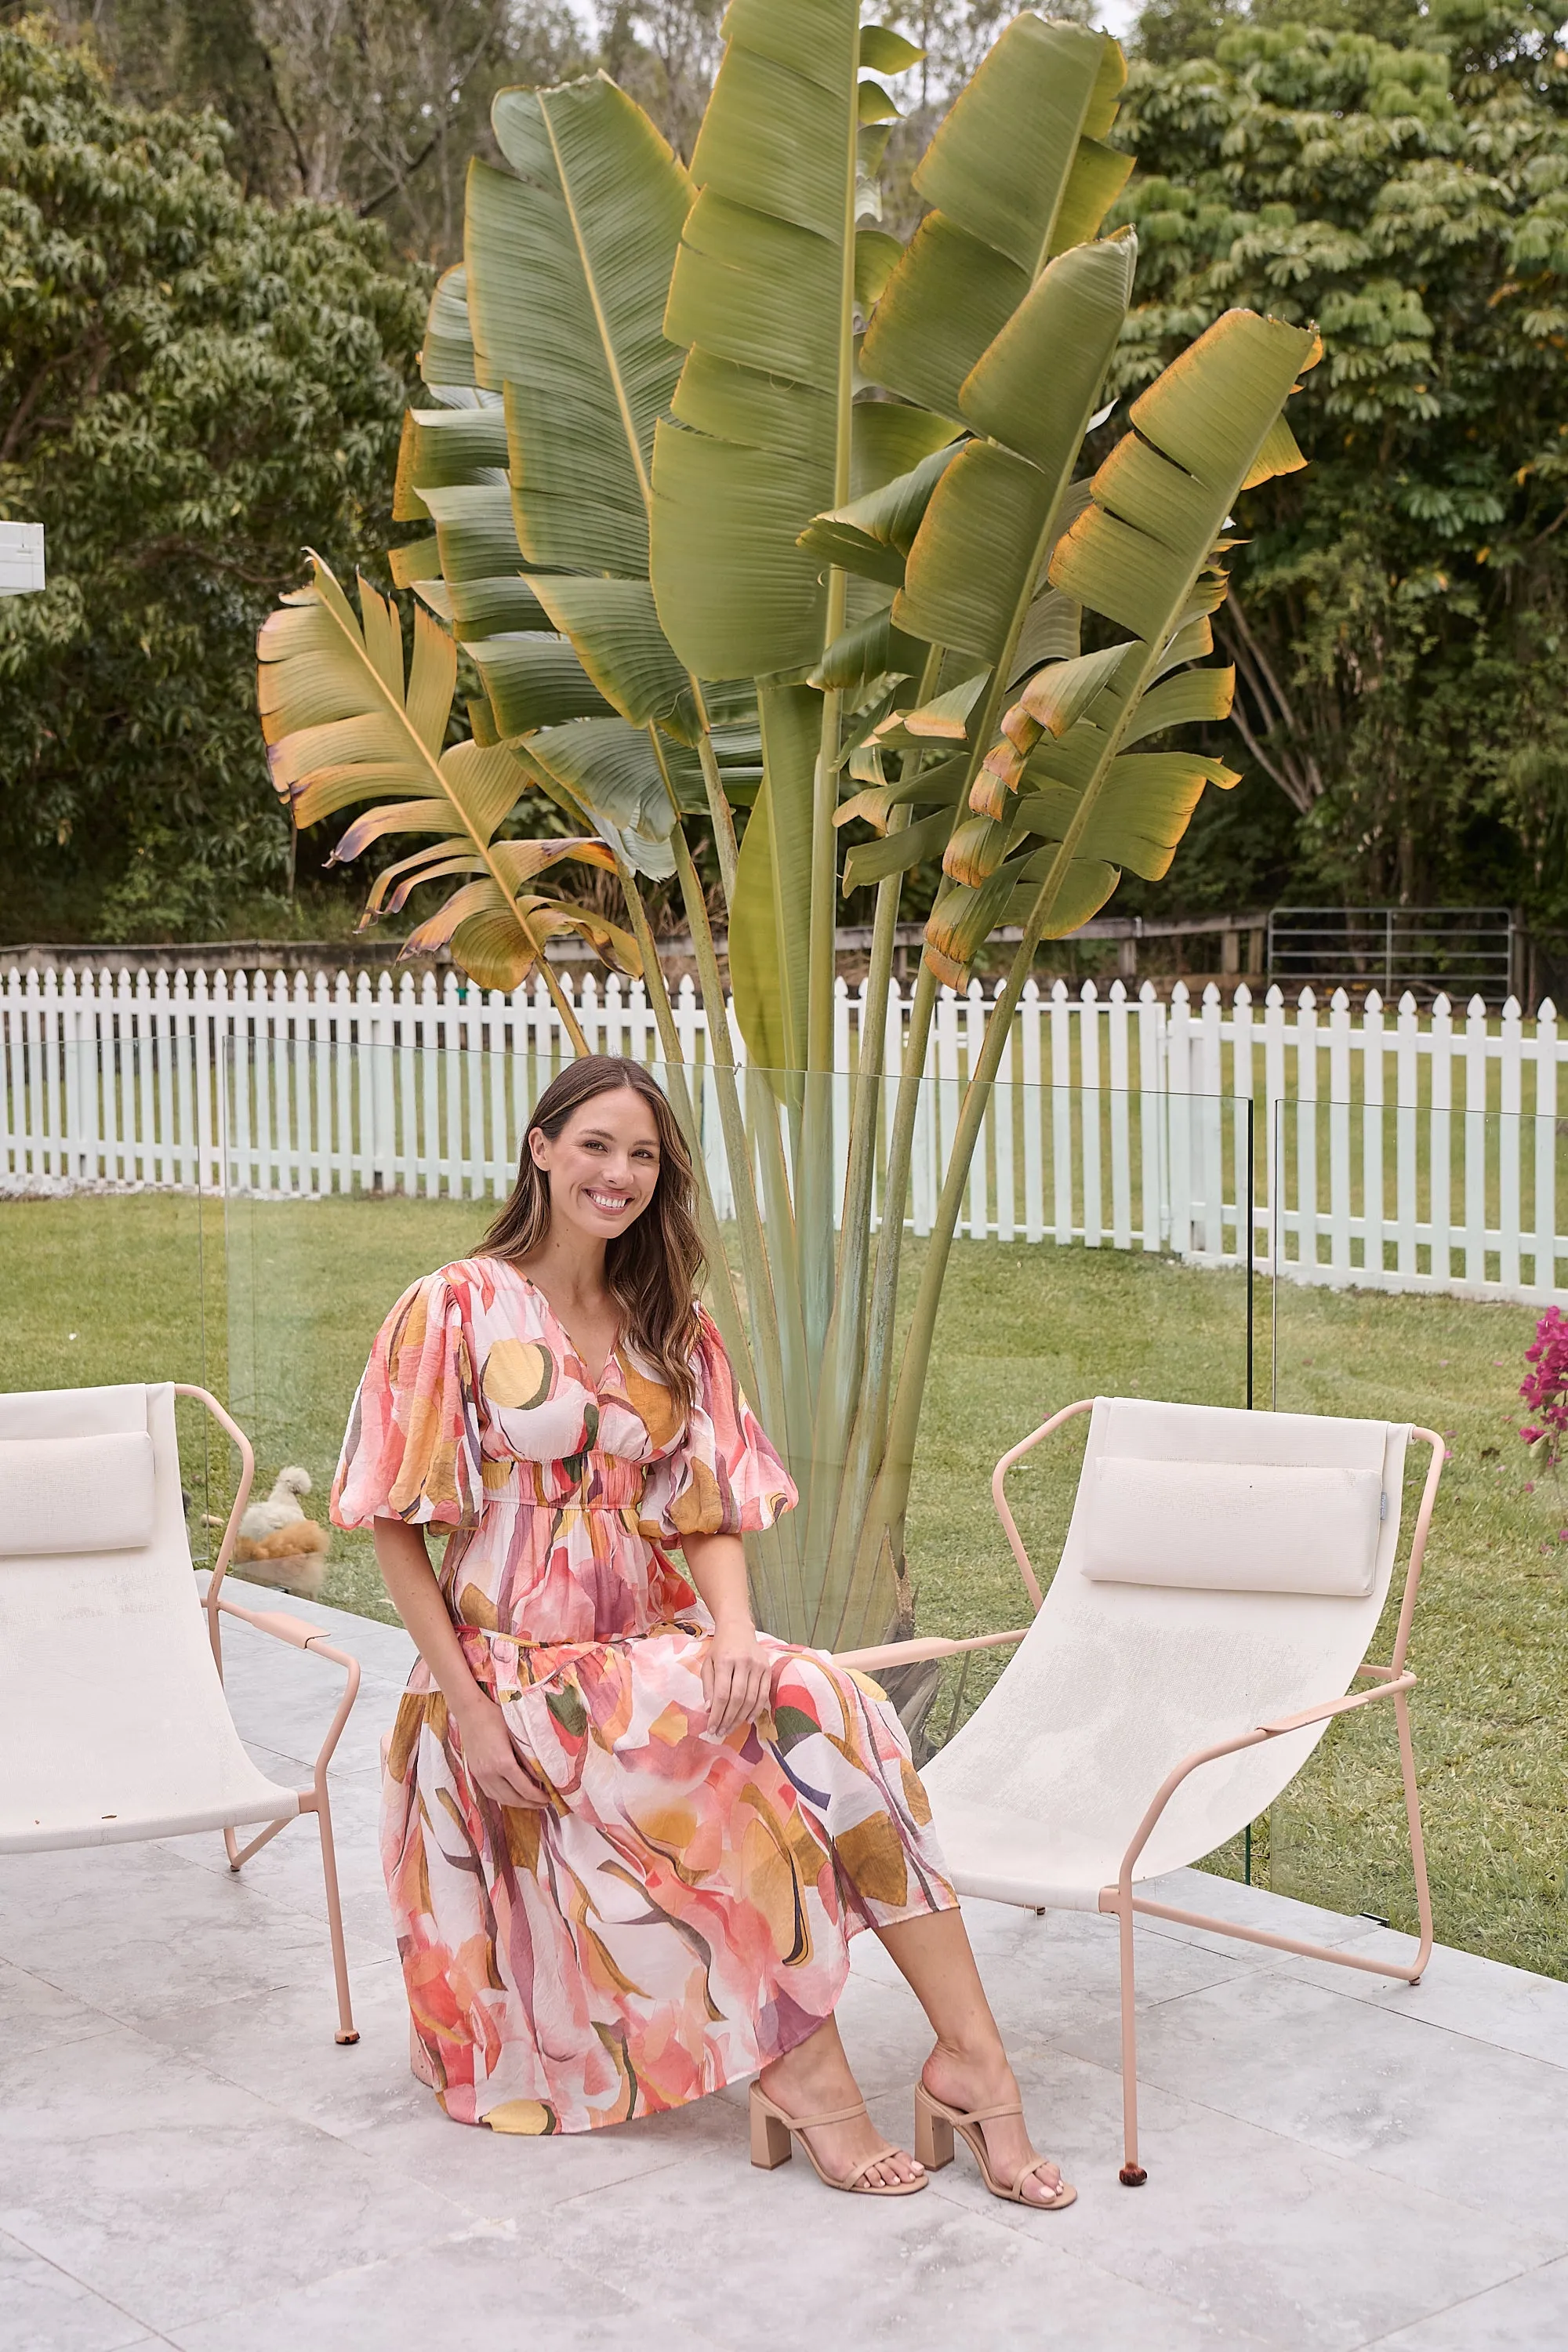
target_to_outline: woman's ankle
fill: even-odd
[[[825,2039],[815,2033],[763,2065],[758,2078],[765,2092],[771,2081],[830,2082],[842,2075],[852,2079],[846,2053],[837,2038]]]
[[[1005,2046],[997,2035],[977,2037],[973,2042],[958,2042],[939,2037],[921,2073],[936,2096],[943,2095],[939,2084],[946,2083],[952,2092],[962,2086],[973,2089],[976,2097],[1003,2096],[1016,2084]]]

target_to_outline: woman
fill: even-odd
[[[694,1302],[701,1268],[689,1156],[664,1095],[638,1064],[597,1055],[575,1061],[544,1090],[526,1134],[516,1188],[474,1256],[426,1277],[399,1300],[378,1338],[355,1402],[332,1494],[336,1525],[372,1528],[386,1587],[420,1653],[394,1730],[384,1790],[383,1853],[411,2007],[413,2068],[455,2120],[521,2134],[581,2131],[669,2108],[752,2075],[752,2160],[782,2162],[795,2134],[828,2186],[903,2195],[925,2187],[925,2164],[883,2143],[870,2124],[833,2021],[854,1931],[873,1928],[915,1990],[937,2034],[917,2095],[917,2135],[928,2163],[944,2162],[961,2127],[995,2194],[1049,2208],[1072,2201],[1053,2164],[1036,2158],[897,1716],[871,1682],[754,1630],[741,1538],[795,1504],[794,1486],[739,1391],[716,1329]],[[449,1530],[438,1573],[426,1552],[426,1528]]]

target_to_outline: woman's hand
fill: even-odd
[[[721,1742],[740,1725],[752,1723],[769,1705],[771,1662],[750,1622],[719,1626],[709,1641],[702,1664],[702,1685],[709,1710],[708,1736]]]
[[[548,1809],[549,1800],[529,1776],[517,1753],[500,1706],[476,1685],[473,1699],[466,1705],[456,1723],[463,1756],[471,1780],[488,1799],[504,1808]]]

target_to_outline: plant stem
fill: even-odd
[[[700,884],[680,826],[673,834],[678,872],[693,944],[707,1019],[711,1063],[736,1206],[742,1265],[754,1342],[753,1356],[758,1377],[757,1398],[764,1418],[779,1428],[784,1425],[786,1397],[772,1274],[737,1088],[726,1008]]]
[[[732,814],[723,789],[710,732],[708,716],[698,681],[693,677],[691,682],[697,704],[700,730],[697,746],[719,865],[727,916],[732,915],[735,896],[738,850]]]
[[[901,1247],[915,1127],[921,1104],[926,1051],[938,991],[935,976],[922,960],[916,984],[891,1137],[863,1352],[863,1369],[814,1639],[826,1627],[829,1640],[866,1569],[861,1540],[863,1509],[882,1454],[890,1381]]]
[[[617,871],[633,930],[643,960],[645,980],[665,1056],[677,1113],[689,1144],[696,1183],[699,1223],[713,1289],[714,1316],[739,1379],[749,1393],[758,1393],[751,1347],[708,1181],[701,1147],[700,1126],[689,1092],[685,1061],[666,984],[645,908],[630,872],[617,859]]]
[[[589,1055],[591,1049],[572,1006],[549,962],[542,943],[537,943],[537,968],[542,974],[558,1015],[570,1038],[574,1054],[579,1056]],[[514,900],[513,910],[526,937],[532,939],[531,929],[518,912]]]

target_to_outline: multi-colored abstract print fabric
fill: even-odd
[[[474,1787],[443,1697],[421,1662],[399,1706],[383,1792],[383,1853],[411,2010],[415,2068],[455,2119],[521,2132],[580,2131],[676,2106],[751,2074],[807,2036],[833,2011],[847,1975],[848,1936],[952,1905],[926,1801],[894,1711],[868,1679],[774,1641],[770,1712],[721,1744],[708,1737],[700,1673],[709,1621],[674,1555],[687,1535],[762,1529],[795,1500],[793,1485],[739,1391],[716,1329],[704,1318],[693,1362],[698,1398],[688,1416],[635,1353],[618,1347],[596,1384],[540,1291],[500,1260],[447,1265],[401,1298],[378,1338],[356,1398],[333,1490],[332,1518],[347,1528],[384,1516],[449,1531],[440,1582],[470,1670],[497,1701],[541,1802],[537,1809],[500,1808]]]

